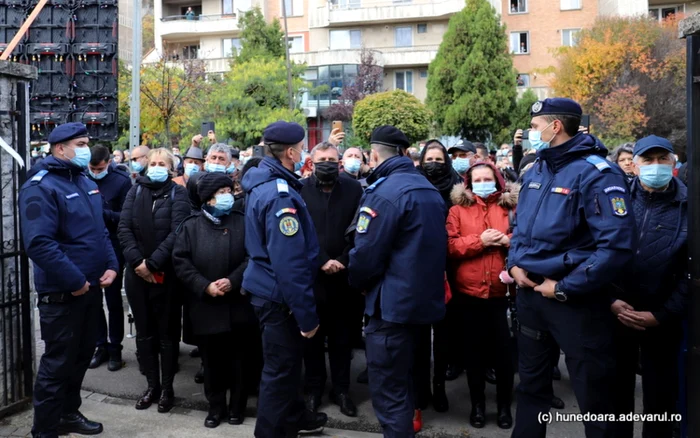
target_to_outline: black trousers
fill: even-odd
[[[116,278],[110,286],[104,289],[104,295],[107,306],[108,314],[108,320],[105,316],[103,308],[99,313],[98,324],[98,336],[97,347],[103,347],[116,350],[121,352],[124,335],[124,315],[123,302],[121,292],[123,284],[123,279],[124,265],[121,263]]]
[[[461,294],[454,295],[451,304],[455,312],[458,323],[461,327],[458,332],[462,334],[461,345],[465,355],[465,362],[472,405],[485,402],[485,373],[488,368],[493,367],[496,373],[497,381],[497,405],[502,406],[511,404],[514,381],[514,371],[512,361],[512,345],[507,318],[508,298],[495,298],[483,299]]]
[[[638,358],[641,349],[643,403],[643,414],[652,414],[677,413],[676,404],[678,393],[678,357],[682,336],[682,325],[674,322],[641,331],[632,330],[618,322],[616,328],[617,372],[614,389],[616,414],[628,414],[634,412],[636,373]],[[642,438],[670,438],[673,432],[674,422],[660,422],[644,421]],[[616,422],[615,438],[632,438],[634,422]]]
[[[181,304],[175,296],[171,282],[160,285],[148,283],[136,274],[131,268],[127,267],[125,274],[125,286],[127,297],[133,313],[137,333],[139,338],[153,338],[157,341],[166,341],[179,342],[180,334]]]
[[[204,383],[205,395],[209,403],[209,410],[213,413],[223,413],[227,411],[239,414],[244,414],[246,408],[248,392],[244,376],[249,375],[248,364],[251,354],[249,346],[248,333],[252,330],[246,325],[242,324],[231,332],[198,336],[204,369]],[[230,400],[227,407],[226,395],[230,390]]]
[[[328,352],[333,389],[333,393],[348,393],[350,383],[351,347],[352,330],[356,329],[357,323],[351,310],[352,301],[343,297],[336,297],[322,303],[317,303],[317,312],[319,316],[320,324],[319,330],[313,338],[304,340],[305,393],[321,396],[323,394],[327,378],[324,344],[324,339],[328,337]]]
[[[430,402],[431,394],[431,376],[430,372],[431,360],[431,347],[432,345],[433,368],[433,384],[444,384],[446,371],[450,356],[450,345],[452,340],[447,318],[433,325],[420,326],[416,330],[414,357],[414,367],[412,376],[415,400],[415,409],[425,410]]]
[[[80,388],[96,345],[99,314],[102,306],[102,293],[100,287],[91,287],[87,293],[81,296],[70,298],[64,303],[38,303],[41,336],[45,344],[45,350],[41,358],[34,388],[33,402],[34,408],[34,422],[32,435],[45,434],[49,436],[55,435],[61,416],[77,412],[81,405]]]

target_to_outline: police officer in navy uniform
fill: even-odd
[[[409,145],[407,137],[398,129],[392,126],[381,126],[371,134],[372,161],[377,163],[376,169],[368,179],[369,186],[361,200],[355,228],[355,247],[349,254],[349,280],[351,285],[366,292],[366,314],[371,318],[366,328],[366,350],[372,403],[385,437],[411,437],[415,435],[413,425],[414,403],[412,372],[414,357],[414,339],[420,329],[442,320],[445,315],[445,299],[444,276],[447,253],[447,237],[445,225],[447,210],[439,191],[419,172],[405,152]]]
[[[117,231],[121,210],[127,195],[132,186],[129,174],[110,161],[110,153],[108,148],[102,145],[92,146],[90,161],[87,174],[97,185],[103,201],[103,218],[110,235],[110,239],[119,264],[118,275],[114,282],[104,290],[105,299],[109,314],[109,325],[102,310],[99,320],[99,336],[94,354],[88,368],[96,368],[109,359],[108,370],[115,371],[121,369],[123,364],[121,355],[124,332],[124,313],[122,295],[124,256],[118,240]]]
[[[33,169],[28,181],[22,186],[19,197],[19,207],[23,241],[27,254],[34,264],[34,280],[37,294],[41,333],[46,346],[38,370],[34,391],[34,425],[32,431],[33,437],[56,437],[60,434],[76,433],[89,435],[102,433],[103,426],[84,417],[79,411],[81,403],[80,388],[97,340],[98,320],[102,307],[102,288],[110,287],[116,277],[119,266],[103,218],[103,202],[98,186],[82,173],[90,161],[91,154],[87,129],[82,123],[68,123],[56,127],[49,136],[52,154]]]
[[[580,105],[571,99],[554,98],[534,103],[531,110],[532,119],[529,140],[538,153],[534,166],[524,177],[507,266],[519,287],[517,296],[519,367],[520,380],[515,427],[512,436],[519,438],[545,438],[547,422],[538,416],[549,411],[552,398],[552,368],[550,358],[554,339],[564,352],[574,391],[582,413],[613,414],[611,390],[615,371],[615,352],[613,346],[614,320],[610,311],[610,286],[630,263],[633,254],[635,221],[629,206],[629,196],[624,174],[605,160],[607,150],[594,136],[578,131],[582,113]],[[603,421],[584,422],[586,437],[611,437],[615,434],[611,423]]]
[[[247,194],[245,232],[246,249],[249,255],[249,262],[245,272],[242,287],[249,295],[262,331],[264,364],[260,385],[255,436],[259,438],[296,437],[297,433],[319,430],[328,422],[326,414],[307,411],[299,394],[303,352],[303,338],[313,338],[319,327],[313,290],[315,274],[320,267],[318,260],[319,247],[313,222],[299,193],[302,186],[294,172],[301,167],[305,131],[299,124],[280,121],[270,124],[264,131],[266,156],[257,168],[251,168],[244,176],[242,185]]]

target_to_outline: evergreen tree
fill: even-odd
[[[403,131],[411,143],[424,139],[428,136],[431,125],[432,117],[431,111],[416,97],[402,90],[396,90],[373,94],[368,96],[361,100],[355,105],[352,123],[354,133],[363,141],[369,142],[373,130],[382,125],[392,125]]]
[[[281,58],[285,57],[284,35],[278,19],[276,17],[271,24],[266,23],[263,15],[259,8],[253,8],[243,14],[239,22],[241,29],[241,49],[235,58],[235,62],[242,63],[259,57],[270,58]]]
[[[487,0],[466,0],[466,7],[450,19],[449,26],[435,59],[429,67],[427,104],[435,115],[438,129],[444,134],[462,136],[474,140],[485,140],[501,131],[510,121],[510,113],[515,105],[516,91],[516,75],[508,49],[505,28],[500,22],[499,17]]]

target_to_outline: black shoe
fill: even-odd
[[[203,364],[195,375],[194,378],[195,383],[199,384],[203,384],[204,382],[204,371]]]
[[[96,435],[103,432],[103,425],[100,423],[88,420],[81,412],[75,412],[75,413],[67,415],[61,417],[57,430],[59,435],[67,435],[73,433],[84,435]]]
[[[459,377],[463,370],[460,368],[453,365],[448,365],[447,370],[445,375],[445,379],[448,381],[453,381],[457,379]]]
[[[306,409],[311,412],[316,413],[321,404],[321,396],[319,395],[314,394],[310,394],[306,396],[305,403]]]
[[[193,358],[196,358],[201,357],[201,354],[198,347],[195,347],[194,349],[190,351],[189,356]]]
[[[100,366],[100,365],[108,360],[108,355],[106,349],[103,347],[97,347],[91,360],[89,366],[90,369],[94,369]]]
[[[553,368],[552,377],[553,380],[557,380],[557,381],[561,380],[561,372],[558,366],[554,366]]]
[[[510,408],[507,404],[498,408],[497,423],[499,428],[504,429],[510,429],[513,424],[513,420]]]
[[[482,401],[482,403],[478,403],[472,406],[472,410],[470,416],[470,423],[472,427],[477,428],[483,428],[486,422],[485,415],[485,405]]]
[[[315,413],[307,411],[304,416],[304,418],[299,428],[299,433],[304,434],[308,434],[321,432],[328,421],[328,416],[324,413]]]
[[[561,410],[565,408],[565,404],[563,400],[559,397],[553,396],[551,403],[551,407],[555,409]]]
[[[449,411],[449,403],[446,395],[444,383],[433,383],[433,398],[432,402],[434,410],[437,412],[443,413]]]
[[[341,413],[349,417],[357,417],[357,410],[356,406],[352,400],[347,393],[341,393],[336,394],[332,393],[330,398],[332,402],[340,407]]]
[[[108,370],[113,372],[120,370],[123,366],[121,350],[116,349],[110,349],[109,353]]]
[[[232,425],[241,425],[243,422],[245,417],[244,413],[240,413],[231,411],[228,415],[228,423]]]
[[[204,426],[208,428],[215,428],[219,426],[221,422],[222,417],[223,417],[222,413],[217,411],[217,412],[212,413],[210,412],[207,416],[204,423]]]
[[[174,406],[174,393],[172,389],[162,389],[160,398],[158,402],[158,413],[166,413],[170,411]]]
[[[135,408],[138,410],[143,410],[148,408],[159,399],[161,393],[160,389],[156,388],[149,387],[144,393],[141,397],[136,403]]]
[[[495,370],[491,368],[490,368],[486,370],[485,375],[485,380],[490,384],[495,385],[496,383],[496,377]]]
[[[368,373],[368,369],[366,368],[358,375],[357,379],[357,383],[367,385],[369,382]]]

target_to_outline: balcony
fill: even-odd
[[[419,66],[427,66],[434,59],[440,46],[434,45],[432,46],[420,46],[396,48],[395,47],[370,49],[374,52],[377,65],[388,68],[393,68]],[[309,66],[316,66],[350,64],[360,64],[361,49],[347,49],[345,50],[332,50],[313,52],[297,53],[291,55],[291,59],[297,63],[305,63]]]
[[[201,15],[194,19],[189,20],[184,16],[172,16],[161,18],[160,35],[163,38],[170,38],[189,37],[196,33],[198,36],[205,35],[230,34],[239,30],[237,17],[234,13],[233,15]]]
[[[375,24],[381,23],[402,22],[414,20],[428,20],[445,19],[464,8],[464,0],[439,0],[435,1],[427,0],[334,0],[333,3],[329,2],[325,6],[310,11],[309,27],[318,28],[364,24],[370,23]]]
[[[187,62],[202,63],[206,73],[224,73],[230,70],[231,58],[206,58],[204,59],[199,59],[188,61]],[[177,61],[168,61],[167,66],[171,68],[176,67],[180,68],[184,68],[185,62]],[[155,62],[152,61],[144,60],[144,64],[151,64]]]

